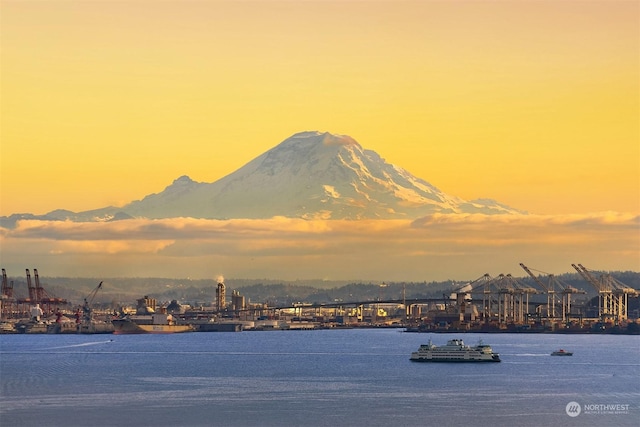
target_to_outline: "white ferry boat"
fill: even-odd
[[[412,352],[410,360],[417,362],[500,362],[499,354],[493,352],[492,348],[488,345],[483,344],[481,340],[475,347],[468,346],[464,344],[463,340],[457,339],[448,340],[447,344],[443,346],[437,346],[432,343],[430,338],[428,344],[424,344],[419,347],[418,351]]]

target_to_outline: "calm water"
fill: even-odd
[[[419,334],[390,329],[379,330],[287,331],[153,335],[0,335],[0,426],[105,426],[124,425],[147,426],[373,426],[480,425],[509,426],[517,425],[640,426],[640,340],[639,336],[508,334]],[[448,338],[461,337],[470,345],[481,338],[501,354],[502,363],[472,364],[424,364],[409,362],[409,354],[431,337],[435,344],[444,344]],[[570,401],[580,404],[581,414],[571,418],[565,410]],[[574,351],[573,357],[550,357],[551,351],[562,348]]]

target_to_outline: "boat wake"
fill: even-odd
[[[69,348],[82,347],[96,345],[104,344],[108,343],[113,342],[112,338],[111,340],[100,341],[84,343],[71,345],[54,347],[52,347],[48,348],[52,350],[55,349],[62,349]]]
[[[504,353],[502,354],[507,355],[519,357],[540,357],[549,356],[548,354],[544,353],[518,353],[510,354]]]

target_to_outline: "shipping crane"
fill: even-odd
[[[491,309],[492,305],[496,302],[491,296],[491,291],[490,286],[495,279],[488,274],[490,273],[485,273],[472,282],[462,287],[455,291],[457,293],[461,291],[468,286],[471,286],[471,290],[464,293],[467,294],[482,293],[482,318],[484,323],[488,323],[492,320],[493,312]]]
[[[620,283],[614,279],[609,275],[601,275],[601,280],[596,279],[589,270],[580,264],[571,264],[586,281],[592,284],[599,294],[598,312],[601,319],[613,317],[617,321],[627,319],[628,315],[627,311],[628,295],[634,296],[638,294],[636,290]]]
[[[1,293],[0,297],[2,302],[2,307],[0,311],[0,318],[4,319],[8,318],[12,310],[13,302],[13,281],[9,282],[7,278],[6,271],[3,267],[2,270],[2,284]]]
[[[487,323],[491,321],[493,315],[492,311],[492,307],[496,301],[492,299],[491,294],[490,285],[494,280],[487,272],[484,275],[469,283],[459,286],[453,291],[456,295],[456,299],[460,304],[460,302],[464,303],[469,295],[474,294],[482,294],[483,298],[483,310],[482,315],[484,323]]]
[[[510,323],[522,324],[526,321],[525,310],[528,316],[529,295],[538,292],[533,288],[525,286],[520,283],[510,274],[500,274],[495,283],[498,289],[498,321],[503,324]]]
[[[571,311],[571,298],[573,294],[586,294],[586,291],[574,287],[568,284],[562,283],[558,278],[553,275],[550,275],[550,283],[557,283],[559,288],[562,289],[562,318],[568,322]]]
[[[617,280],[607,272],[601,276],[601,282],[613,288],[613,293],[616,300],[616,306],[617,310],[616,314],[620,320],[628,320],[628,296],[637,297],[639,294],[638,290],[630,287]]]
[[[548,275],[548,284],[545,284],[539,277],[534,275],[529,268],[522,263],[520,265],[538,285],[542,287],[547,294],[547,315],[551,318],[556,318],[555,307],[558,300],[557,297],[556,288],[561,292],[562,296],[560,300],[562,311],[561,317],[563,321],[568,322],[571,311],[571,296],[574,294],[586,294],[584,290],[579,290],[567,284],[564,284],[552,274],[544,273]]]
[[[555,310],[556,302],[556,293],[553,284],[551,283],[548,285],[541,281],[538,277],[533,274],[527,266],[522,263],[520,263],[521,268],[533,279],[535,283],[536,283],[543,289],[547,296],[547,316],[551,318],[556,318]]]
[[[31,277],[29,269],[26,269],[27,285],[28,286],[29,302],[30,302],[34,304],[38,304],[39,302],[37,298],[37,294],[36,290],[32,284]]]
[[[610,317],[614,315],[614,302],[611,288],[607,285],[599,282],[587,269],[580,264],[577,267],[575,264],[571,264],[582,277],[595,288],[598,293],[598,314],[599,318]]]
[[[103,282],[101,281],[93,291],[84,299],[83,312],[83,318],[85,322],[90,322],[92,317],[92,310],[93,302],[99,290],[101,289]]]
[[[66,305],[68,300],[52,296],[47,292],[45,288],[41,286],[38,273],[38,270],[34,268],[35,293],[36,297],[36,303],[40,304],[44,308],[49,311],[53,311],[58,310],[60,305]]]
[[[46,297],[46,293],[40,284],[39,277],[37,269],[34,268],[35,293],[36,297],[36,302],[38,303],[42,303]]]
[[[593,286],[598,293],[598,317],[601,319],[606,316],[612,315],[612,294],[611,289],[607,286],[602,284],[595,278],[579,263],[577,267],[575,264],[570,264],[579,274],[582,278]]]
[[[454,290],[456,294],[459,305],[460,301],[464,301],[465,295],[472,294],[482,294],[483,302],[483,316],[485,323],[495,320],[500,324],[513,323],[523,323],[527,321],[529,300],[529,295],[538,293],[536,289],[531,287],[525,286],[519,282],[509,274],[505,275],[501,273],[497,278],[493,278],[488,274],[486,274],[472,282],[462,286]]]
[[[2,270],[2,295],[6,295],[8,299],[13,297],[13,282],[8,283],[7,274],[6,276],[6,271],[3,267]]]

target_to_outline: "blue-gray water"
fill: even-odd
[[[640,418],[640,336],[599,335],[497,334],[428,334],[406,333],[393,329],[356,329],[348,330],[290,331],[156,335],[0,335],[0,426],[105,426],[124,425],[147,426],[399,426],[455,425],[532,426],[559,424],[566,426],[638,426]],[[500,354],[503,362],[480,364],[411,363],[409,354],[430,338],[438,345],[453,337],[462,337],[467,344],[475,344],[480,337]],[[571,401],[580,404],[581,413],[575,417],[567,416],[566,407]],[[549,354],[560,347],[575,352],[573,357],[553,357]]]

